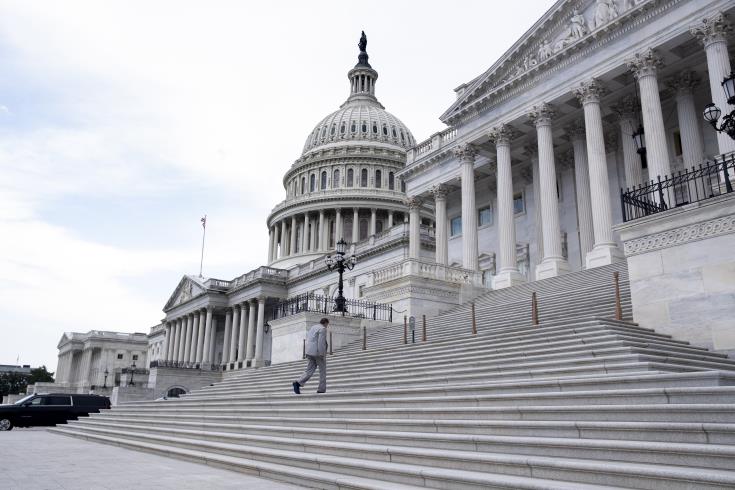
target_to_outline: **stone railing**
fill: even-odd
[[[289,275],[287,270],[264,266],[262,266],[238,277],[231,281],[229,281],[231,289],[239,287],[260,279],[265,279],[285,281]]]
[[[377,285],[391,281],[400,278],[410,276],[416,276],[425,278],[445,281],[453,283],[480,286],[482,285],[482,273],[461,268],[441,265],[431,262],[414,259],[407,259],[402,262],[373,272],[373,279],[372,284]]]
[[[434,134],[428,139],[418,144],[413,148],[407,152],[407,166],[408,166],[417,160],[417,159],[445,148],[451,143],[456,140],[457,134],[457,128],[449,128],[445,130]]]

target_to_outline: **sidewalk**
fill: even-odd
[[[228,489],[269,490],[296,490],[302,488],[292,485],[204,465],[77,439],[49,433],[43,428],[17,429],[0,434],[0,489],[7,490],[72,490],[103,489],[210,490]]]

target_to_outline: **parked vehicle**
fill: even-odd
[[[91,413],[97,413],[102,409],[110,409],[110,400],[107,396],[76,394],[32,394],[10,405],[0,405],[0,431],[12,430],[12,427],[48,426],[65,423],[69,420],[75,420],[80,416],[87,416]]]

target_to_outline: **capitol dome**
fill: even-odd
[[[332,249],[341,238],[353,244],[377,237],[396,226],[402,225],[407,216],[405,185],[397,174],[405,167],[407,151],[415,145],[415,139],[409,130],[398,118],[386,111],[375,95],[375,84],[379,74],[369,64],[366,50],[367,40],[363,32],[359,45],[358,63],[348,72],[350,89],[348,98],[340,107],[319,122],[307,138],[301,155],[284,175],[283,182],[287,198],[274,207],[268,218],[269,238],[269,266],[287,268],[314,260]]]

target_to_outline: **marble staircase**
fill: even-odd
[[[626,270],[617,265],[487,293],[475,299],[478,334],[472,335],[467,304],[427,320],[427,342],[420,341],[420,321],[415,344],[403,345],[403,325],[393,325],[370,334],[366,351],[359,340],[329,357],[328,393],[316,395],[314,381],[303,388],[301,396],[291,393],[291,382],[304,368],[303,361],[235,372],[223,381],[174,400],[129,403],[52,430],[57,433],[203,463],[315,488],[376,489],[436,488],[441,489],[598,489],[609,488],[666,489],[735,488],[735,361],[632,323]],[[615,308],[611,274],[619,271],[624,320],[612,320]],[[530,324],[530,291],[538,292],[540,324]]]

